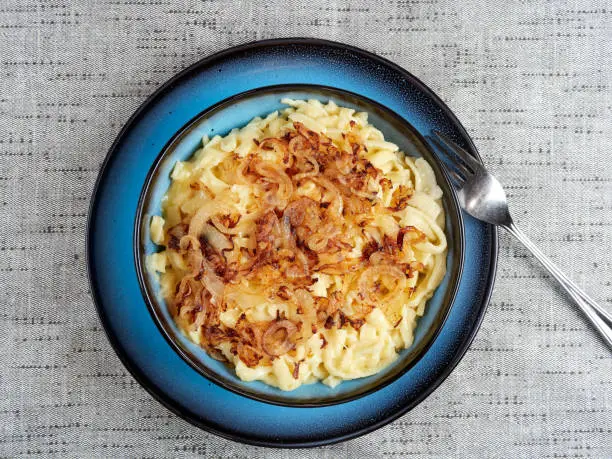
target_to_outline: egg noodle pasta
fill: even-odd
[[[286,391],[304,384],[320,381],[333,387],[342,381],[376,374],[395,360],[400,350],[411,346],[417,320],[445,274],[447,246],[440,189],[430,166],[424,159],[406,156],[368,121],[367,114],[327,102],[282,99],[288,108],[254,120],[222,137],[203,138],[202,147],[187,161],[176,162],[171,175],[172,182],[162,202],[162,214],[150,218],[150,239],[164,249],[146,257],[146,268],[157,275],[166,303],[180,329],[212,357],[232,364],[238,377],[246,381],[260,380]]]

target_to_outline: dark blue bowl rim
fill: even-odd
[[[456,127],[469,150],[479,158],[479,154],[467,131],[447,105],[426,85],[408,71],[387,59],[359,48],[339,42],[314,38],[293,37],[271,39],[251,42],[222,50],[200,60],[172,77],[145,99],[124,125],[111,146],[104,160],[94,186],[89,208],[85,242],[87,274],[95,307],[110,344],[124,366],[147,392],[170,411],[194,425],[224,438],[252,445],[279,448],[299,448],[323,446],[349,440],[371,432],[395,420],[423,401],[447,378],[464,356],[480,327],[492,294],[497,268],[499,248],[498,231],[497,227],[490,227],[491,235],[491,253],[489,274],[485,284],[479,313],[472,328],[468,333],[467,338],[435,382],[431,385],[410,403],[377,422],[360,428],[346,434],[318,440],[307,440],[281,444],[269,441],[263,441],[257,437],[240,435],[224,426],[217,424],[213,425],[197,417],[181,411],[169,401],[163,391],[150,381],[122,350],[119,342],[107,325],[107,321],[95,280],[95,269],[92,262],[91,233],[92,222],[95,211],[97,194],[108,165],[118,146],[134,124],[153,101],[173,87],[175,82],[200,68],[219,62],[232,55],[263,48],[285,46],[310,46],[343,50],[375,62],[396,72],[433,100]]]
[[[442,163],[426,140],[415,127],[394,111],[367,97],[342,89],[322,85],[306,84],[282,84],[261,87],[242,92],[229,97],[207,108],[192,118],[179,130],[171,138],[164,146],[152,164],[145,179],[139,198],[137,211],[134,221],[133,254],[140,289],[148,310],[160,331],[172,348],[181,358],[202,375],[216,384],[235,393],[264,403],[295,408],[311,408],[335,405],[352,401],[366,396],[385,387],[400,378],[422,359],[433,344],[444,326],[457,296],[462,277],[465,255],[465,230],[462,213],[457,194]],[[230,382],[226,382],[213,371],[197,364],[197,358],[188,350],[181,347],[162,324],[163,320],[158,314],[145,279],[142,249],[142,237],[143,211],[152,183],[155,179],[160,165],[174,146],[202,119],[234,102],[263,93],[279,91],[308,90],[340,94],[360,100],[385,113],[393,122],[406,128],[421,144],[434,160],[433,169],[443,177],[444,183],[440,184],[448,197],[449,212],[452,229],[456,232],[453,243],[456,252],[454,268],[449,272],[450,278],[443,304],[432,325],[433,332],[428,336],[426,341],[414,350],[414,355],[404,365],[385,377],[378,383],[371,383],[365,387],[335,399],[309,400],[301,402],[291,402],[271,396],[258,395]]]

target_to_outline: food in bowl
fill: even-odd
[[[374,375],[393,362],[401,350],[411,345],[418,317],[423,315],[428,300],[445,276],[447,251],[441,193],[430,165],[423,159],[406,156],[368,121],[367,114],[327,102],[282,99],[288,108],[254,120],[222,137],[206,138],[191,159],[174,164],[171,184],[162,202],[162,216],[153,216],[150,223],[151,240],[165,249],[146,257],[147,270],[158,273],[162,294],[179,328],[212,357],[233,364],[238,377],[246,381],[260,380],[283,390],[292,390],[304,384],[320,381],[332,387],[345,380]]]

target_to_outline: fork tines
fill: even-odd
[[[477,173],[483,169],[483,165],[477,159],[447,136],[439,131],[433,130],[433,136],[426,136],[441,152],[445,153],[445,164],[449,174],[459,185],[463,185],[466,179]]]

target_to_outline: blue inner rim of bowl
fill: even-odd
[[[238,96],[230,102],[206,111],[190,122],[170,143],[164,150],[163,156],[149,182],[146,199],[143,203],[140,225],[140,242],[145,256],[163,249],[151,241],[149,223],[152,215],[161,215],[161,201],[171,183],[170,174],[176,161],[187,161],[202,144],[202,136],[225,135],[234,128],[244,126],[256,116],[263,117],[276,110],[281,110],[288,107],[281,103],[281,98],[302,99],[317,99],[324,103],[332,100],[338,105],[368,112],[368,122],[383,132],[385,139],[398,145],[401,151],[410,156],[423,156],[422,151],[399,129],[378,113],[352,101],[356,96],[330,88],[314,87],[290,90],[266,88],[242,98]],[[452,280],[453,264],[462,262],[454,251],[452,239],[461,236],[453,233],[448,195],[443,200],[446,218],[445,231],[448,241],[447,272],[442,282],[428,302],[423,317],[419,318],[412,346],[401,351],[398,357],[392,364],[371,376],[343,382],[333,389],[319,382],[302,386],[288,393],[259,381],[245,382],[239,379],[231,366],[211,358],[206,351],[186,337],[176,325],[167,308],[154,275],[143,268],[144,280],[148,293],[159,307],[153,306],[163,329],[183,352],[183,358],[200,370],[212,372],[218,383],[258,399],[283,404],[331,403],[339,399],[349,400],[352,394],[365,392],[390,378],[403,368],[416,363],[414,351],[428,337],[428,333],[433,325],[442,326],[439,316],[441,308],[445,307],[444,298]]]

